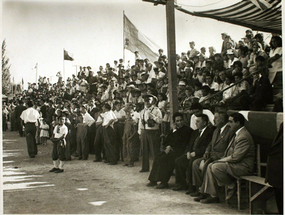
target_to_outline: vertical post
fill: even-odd
[[[36,84],[38,85],[38,62],[35,67],[36,69]],[[39,86],[37,86],[37,87],[38,87]]]
[[[62,77],[63,75],[63,81],[65,81],[65,64],[64,60],[65,62],[64,57],[64,48],[63,51],[63,72]]]
[[[166,3],[166,11],[167,31],[167,39],[168,67],[168,72],[169,86],[170,106],[170,113],[172,117],[174,113],[178,111],[177,85],[176,58],[176,50],[175,29],[175,21],[174,4],[174,0],[167,0]],[[171,125],[173,125],[173,122],[171,122]]]
[[[125,36],[124,32],[125,26],[125,13],[123,9],[123,62],[125,65]]]

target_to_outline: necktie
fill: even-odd
[[[200,136],[201,132],[200,130],[199,133],[197,137],[194,142],[193,146],[193,150],[196,150]]]
[[[235,140],[236,134],[234,134],[227,148],[226,152],[226,156],[230,155],[228,153],[230,148],[232,147]]]

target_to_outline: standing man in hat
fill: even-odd
[[[159,125],[162,121],[162,114],[159,108],[155,106],[157,99],[154,95],[150,94],[145,94],[147,95],[143,96],[144,100],[144,109],[140,112],[139,129],[139,134],[141,135],[142,155],[142,168],[139,172],[148,172],[149,170],[149,151],[151,151],[152,155],[153,158],[159,154],[160,150],[160,134]]]
[[[28,107],[26,110],[24,110],[20,116],[24,123],[26,135],[26,139],[28,152],[30,158],[35,158],[35,155],[37,155],[37,148],[35,136],[36,132],[36,124],[38,121],[40,117],[40,115],[38,111],[33,107],[34,105],[32,101],[30,99],[27,103]]]

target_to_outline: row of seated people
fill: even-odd
[[[241,113],[235,113],[229,116],[224,112],[219,111],[214,114],[214,127],[209,124],[209,120],[207,115],[201,113],[196,113],[196,123],[197,129],[193,130],[184,124],[182,113],[174,113],[173,118],[176,127],[168,134],[163,146],[164,151],[155,157],[149,177],[149,182],[146,186],[154,186],[158,189],[163,189],[168,188],[168,182],[175,169],[175,184],[173,191],[187,190],[187,193],[194,197],[194,200],[202,203],[215,203],[219,202],[217,186],[227,186],[230,190],[226,199],[230,199],[233,195],[237,178],[241,176],[252,174],[254,166],[255,156],[255,148],[253,140],[250,134],[244,126],[245,119]]]

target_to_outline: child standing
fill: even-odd
[[[47,140],[49,137],[49,125],[47,124],[45,119],[43,119],[41,124],[40,125],[40,137],[42,145],[47,145]]]
[[[51,140],[52,140],[53,144],[52,158],[54,166],[49,172],[60,173],[64,172],[63,166],[64,166],[65,155],[66,139],[65,141],[66,136],[68,133],[68,129],[66,125],[64,124],[65,122],[65,117],[61,116],[59,119],[59,124],[55,126]],[[59,159],[59,163],[58,161]]]

